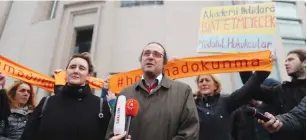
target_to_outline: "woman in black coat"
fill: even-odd
[[[231,133],[231,129],[232,125],[231,120],[231,113],[241,106],[248,103],[252,99],[253,93],[255,89],[259,89],[262,82],[267,78],[270,73],[268,72],[255,72],[254,74],[243,87],[235,91],[228,96],[224,95],[220,95],[221,89],[221,83],[212,75],[206,75],[198,76],[196,79],[198,90],[196,99],[196,103],[200,121],[200,125],[199,140],[232,140]]]
[[[43,98],[31,116],[27,124],[21,139],[24,140],[103,140],[111,117],[110,109],[107,102],[105,102],[100,98],[96,96],[92,93],[87,81],[93,72],[93,65],[88,53],[83,53],[72,56],[66,68],[66,84],[61,91],[61,92],[49,98]]]

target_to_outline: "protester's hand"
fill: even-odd
[[[125,132],[122,134],[116,135],[111,138],[110,140],[121,140],[126,136],[126,132]],[[129,135],[128,134],[128,139],[125,140],[131,140],[131,136]]]
[[[112,91],[108,90],[108,94],[106,95],[107,99],[108,102],[113,99],[116,99],[116,97],[114,93]]]
[[[107,76],[107,77],[104,81],[104,88],[108,88],[109,78],[110,80],[111,75]]]
[[[266,112],[264,115],[266,115],[264,116],[270,119],[269,121],[265,122],[262,120],[258,120],[259,123],[262,124],[263,127],[271,133],[273,133],[279,131],[280,129],[283,125],[283,123],[281,121],[277,120],[276,119],[272,114]]]
[[[181,58],[177,57],[179,56],[174,56],[169,59],[171,61],[175,61]]]
[[[277,57],[276,56],[272,54],[270,57],[271,59],[272,64],[278,63],[277,62]]]
[[[6,75],[5,74],[0,72],[0,89],[3,89],[5,85],[6,81]]]
[[[62,71],[62,69],[57,69],[53,72],[56,73],[58,73]]]

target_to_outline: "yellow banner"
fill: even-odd
[[[174,61],[170,61],[165,67],[165,74],[172,79],[176,79],[180,78],[200,75],[220,73],[224,73],[246,71],[252,71],[256,70],[271,71],[272,69],[271,55],[271,51],[263,51],[261,52],[256,52],[233,54],[228,54],[209,56],[196,57],[192,57],[180,59]],[[118,93],[125,87],[130,85],[134,83],[141,78],[142,74],[142,70],[140,69],[135,70],[117,74],[111,76],[109,83],[109,87],[112,92]]]
[[[33,85],[47,90],[53,92],[54,86],[54,79],[48,76],[44,75],[25,67],[2,56],[0,56],[0,72],[2,72],[11,77],[27,82]]]
[[[265,3],[261,4],[253,4],[239,5],[231,6],[209,7],[203,8],[201,12],[200,21],[200,35],[225,35],[229,34],[233,35],[240,34],[275,34],[276,21],[275,12],[275,7],[274,3]]]

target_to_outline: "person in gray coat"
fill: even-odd
[[[288,130],[292,130],[296,129],[296,130],[305,128],[306,126],[306,97],[304,97],[300,103],[301,104],[299,104],[287,113],[275,116],[275,117],[271,114],[267,112],[265,114],[266,118],[267,117],[271,119],[267,122],[264,122],[260,120],[259,121],[269,132],[273,133],[279,131]]]
[[[135,83],[123,89],[119,94],[125,96],[129,99],[136,99],[139,103],[139,108],[137,116],[132,119],[128,134],[132,136],[132,140],[198,140],[199,130],[199,120],[195,103],[193,97],[192,91],[189,85],[176,81],[172,80],[163,74],[163,67],[167,62],[167,56],[164,47],[158,43],[154,42],[146,45],[140,56],[140,61],[143,74],[142,78]],[[113,136],[114,120],[114,116],[112,116],[105,139],[109,140]]]

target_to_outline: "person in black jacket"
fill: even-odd
[[[259,112],[264,112],[262,111],[266,110],[266,105],[264,104],[260,101],[253,100],[248,104],[244,105],[233,112],[232,117],[233,121],[232,128],[232,132],[233,140],[270,140],[270,138],[269,134],[257,121],[257,119],[252,116],[245,111],[247,107],[252,107],[256,108]]]
[[[21,81],[16,81],[12,86],[8,88],[8,90],[4,89],[4,87],[6,79],[4,75],[0,73],[0,88],[1,104],[0,108],[1,112],[0,129],[0,140],[7,140],[20,139],[21,136],[23,132],[27,121],[29,116],[33,111],[35,107],[35,96],[33,88],[31,84]]]
[[[301,49],[296,49],[298,50],[293,50],[289,52],[286,58],[285,65],[287,73],[292,79],[290,82],[286,81],[281,84],[277,86],[269,87],[265,86],[261,86],[260,90],[256,92],[253,97],[255,99],[260,100],[267,104],[269,107],[275,109],[270,112],[274,115],[283,114],[289,112],[293,108],[298,105],[301,101],[306,95],[306,51]],[[280,132],[278,132],[271,134],[271,140],[287,140],[291,139],[300,140],[306,140],[306,128],[298,130],[291,130]],[[241,72],[240,74],[243,82],[245,82],[249,76],[253,72]]]
[[[105,134],[111,117],[110,109],[107,102],[103,102],[103,100],[92,93],[87,81],[93,72],[94,71],[92,62],[88,53],[81,53],[73,56],[70,60],[66,68],[66,84],[61,91],[61,92],[49,98],[43,98],[31,116],[28,121],[21,139],[24,140],[101,140],[105,138]]]
[[[10,109],[9,100],[6,94],[6,89],[5,91],[4,87],[6,80],[6,76],[2,73],[0,71],[0,121],[5,121],[6,124],[8,124],[7,119],[10,114]]]
[[[267,105],[260,101],[254,100],[252,100],[249,104],[245,105],[244,105],[233,112],[232,117],[233,121],[232,130],[232,135],[234,140],[270,140],[270,137],[268,132],[258,123],[257,118],[254,117],[248,114],[245,110],[246,107],[252,107],[256,108],[259,112],[271,111],[271,109],[269,109]],[[262,84],[262,85],[269,86],[275,86],[280,84],[280,82],[276,80],[271,78],[267,78]]]
[[[291,110],[287,113],[275,116],[275,117],[271,114],[267,112],[265,114],[266,117],[271,119],[267,122],[262,121],[264,120],[259,120],[260,123],[271,133],[273,133],[279,131],[294,130],[298,130],[302,129],[306,127],[306,97],[304,97],[299,105],[298,105]]]
[[[248,103],[252,99],[253,91],[257,91],[257,88],[260,88],[260,85],[266,77],[271,73],[269,72],[258,71],[248,81],[245,85],[228,96],[220,95],[221,89],[221,85],[219,81],[212,75],[207,75],[197,76],[196,80],[198,88],[197,97],[195,101],[197,106],[198,113],[200,121],[200,125],[199,140],[232,140],[231,133],[231,116],[230,118],[231,113],[241,106]]]

